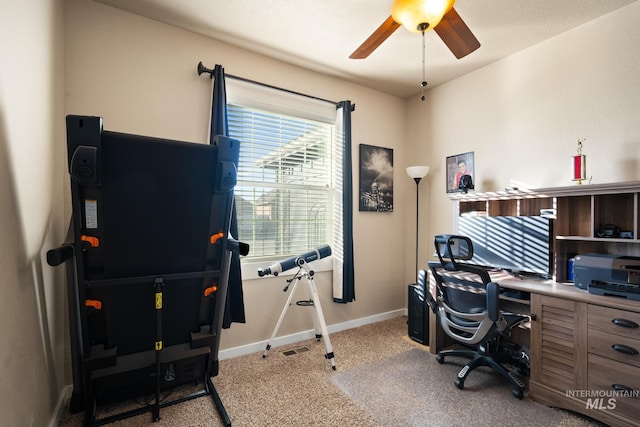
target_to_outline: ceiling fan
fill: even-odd
[[[411,32],[424,34],[428,30],[433,29],[455,56],[459,59],[471,53],[480,47],[480,43],[453,7],[455,0],[394,0],[391,10],[391,15],[350,55],[351,59],[365,59],[398,28],[402,25]]]

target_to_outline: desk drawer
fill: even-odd
[[[640,367],[636,367],[597,356],[598,355],[588,354],[588,388],[589,392],[595,394],[594,398],[598,398],[601,391],[603,400],[601,406],[606,407],[610,404],[609,399],[614,398],[615,410],[610,405],[608,410],[620,415],[636,420],[640,420]],[[625,393],[616,394],[613,387],[614,383],[632,390]]]
[[[624,363],[630,364],[640,368],[640,340],[631,339],[623,336],[590,329],[588,332],[588,352]]]
[[[589,330],[593,329],[608,333],[620,335],[640,341],[640,313],[599,306],[598,305],[588,304],[588,326]]]

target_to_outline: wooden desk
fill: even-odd
[[[595,295],[577,288],[570,283],[515,278],[507,273],[491,273],[491,279],[504,288],[530,293],[530,301],[503,297],[506,303],[524,311],[528,310],[532,317],[530,336],[531,369],[528,396],[537,402],[578,412],[613,426],[640,426],[640,354],[633,352],[640,352],[640,327],[631,327],[640,324],[640,302],[621,298]],[[439,325],[437,316],[430,312],[430,352],[436,353],[450,343]],[[430,273],[430,290],[434,296],[435,284]]]

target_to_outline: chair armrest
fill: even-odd
[[[500,287],[497,283],[493,282],[489,282],[486,287],[486,293],[487,311],[489,319],[495,322],[499,319],[500,315],[499,300]]]

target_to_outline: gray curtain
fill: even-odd
[[[351,112],[355,109],[355,105],[348,100],[337,103],[337,108],[341,110],[342,118],[343,162],[343,189],[342,193],[343,199],[343,249],[344,253],[342,277],[342,288],[338,298],[334,296],[334,302],[339,303],[347,303],[355,300],[354,269],[353,244],[353,189],[352,164]]]
[[[222,327],[228,329],[233,322],[245,323],[245,318],[242,282],[240,260],[240,254],[235,250],[232,256],[231,267],[228,286],[226,307]],[[210,134],[210,144],[213,144],[213,138],[217,135],[228,136],[227,106],[226,99],[226,93],[224,68],[216,63],[212,77],[214,80],[212,99],[211,121]],[[230,230],[231,236],[237,239],[238,234],[238,230],[236,210],[234,202]]]

